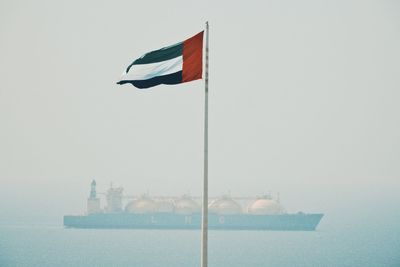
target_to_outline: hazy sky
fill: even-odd
[[[207,19],[210,23],[210,124],[209,129],[210,195],[219,195],[230,191],[232,195],[250,196],[269,191],[279,192],[288,211],[351,212],[399,212],[400,163],[400,5],[398,1],[173,1],[34,1],[0,0],[0,222],[39,222],[43,219],[59,221],[64,213],[83,213],[91,179],[97,179],[98,191],[104,192],[111,182],[124,186],[126,193],[133,194],[179,195],[185,193],[200,195],[202,182],[204,82],[200,81],[174,86],[159,86],[149,90],[139,90],[129,85],[119,86],[115,84],[122,72],[131,61],[146,52],[179,42],[202,30]]]

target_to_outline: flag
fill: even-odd
[[[202,63],[203,41],[203,31],[182,42],[147,53],[135,60],[129,65],[121,79],[117,84],[124,84],[129,83],[138,88],[142,89],[164,84],[172,85],[196,80],[202,78]]]

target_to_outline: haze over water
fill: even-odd
[[[199,266],[200,252],[200,231],[180,231],[158,230],[154,231],[138,230],[83,230],[63,229],[59,226],[54,227],[46,226],[14,226],[6,227],[2,226],[0,230],[2,241],[0,247],[0,260],[3,266],[142,266],[156,267],[161,265],[169,267],[178,266]],[[330,225],[325,221],[317,232],[232,231],[209,231],[210,247],[209,266],[274,266],[279,267],[300,266],[345,266],[352,267],[375,266],[399,266],[400,259],[398,251],[400,244],[398,237],[399,223],[388,222],[381,225],[355,224],[345,227],[339,224]]]
[[[96,179],[99,193],[105,192],[111,183],[125,187],[125,194],[138,195],[148,192],[152,195],[201,195],[203,144],[203,81],[173,86],[159,86],[149,90],[138,90],[132,87],[116,85],[121,73],[131,61],[146,52],[179,42],[202,30],[207,19],[210,23],[210,131],[209,158],[210,195],[217,196],[230,192],[234,196],[256,196],[270,191],[280,193],[282,203],[288,212],[320,212],[325,214],[316,232],[210,232],[210,266],[400,266],[398,249],[400,245],[400,164],[400,105],[400,49],[400,4],[396,1],[201,1],[49,1],[3,0],[0,4],[0,266],[199,266],[200,233],[196,231],[66,230],[62,228],[62,215],[84,213],[91,180]]]

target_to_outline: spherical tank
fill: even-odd
[[[260,198],[255,201],[248,207],[248,211],[250,214],[259,215],[271,215],[280,214],[284,212],[283,208],[279,203],[272,199],[268,198]]]
[[[127,212],[134,213],[151,213],[155,211],[156,209],[156,205],[154,201],[151,198],[147,197],[142,197],[138,199],[132,201],[127,204],[125,209]]]
[[[242,207],[230,197],[222,197],[224,198],[217,199],[213,201],[209,204],[209,212],[211,213],[215,213],[221,215],[229,215],[238,214],[242,213]]]
[[[187,215],[200,212],[200,207],[198,203],[197,203],[192,199],[188,196],[183,196],[183,197],[175,201],[175,213],[180,214],[187,214]]]

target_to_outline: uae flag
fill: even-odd
[[[172,85],[196,80],[202,78],[202,63],[203,41],[203,31],[184,41],[171,46],[165,47],[145,54],[141,57],[133,61],[127,68],[121,79],[117,84],[124,84],[129,83],[138,88],[142,89],[164,84]]]

